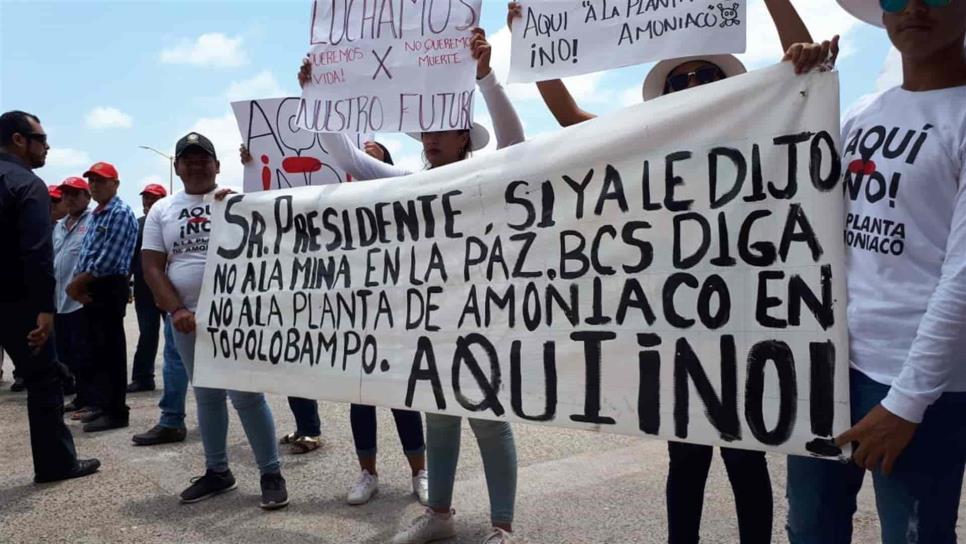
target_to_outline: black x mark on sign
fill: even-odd
[[[388,69],[385,64],[387,58],[392,49],[392,46],[390,46],[381,57],[375,50],[371,51],[377,60],[379,64],[376,69],[372,77],[373,80],[377,79],[381,71],[386,73],[385,74],[388,79],[393,79]]]

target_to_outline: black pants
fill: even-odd
[[[159,343],[159,331],[161,323],[161,312],[157,307],[150,291],[144,291],[140,289],[135,289],[134,300],[139,330],[139,335],[131,373],[131,382],[146,386],[155,384],[155,364]]]
[[[126,341],[123,321],[129,294],[126,276],[107,276],[93,281],[88,288],[93,302],[84,307],[93,364],[92,397],[93,405],[102,410],[110,417],[127,418],[126,394],[127,382]]]
[[[94,373],[91,356],[91,348],[88,337],[89,331],[86,317],[86,313],[82,308],[71,313],[55,315],[55,345],[60,362],[65,364],[74,377],[76,394],[75,403],[81,406],[90,406],[92,402],[92,385]]]
[[[705,485],[714,449],[710,446],[672,442],[668,442],[670,464],[666,490],[667,500],[669,544],[693,544],[699,542],[699,531],[704,499]],[[741,544],[767,544],[771,542],[773,507],[772,490],[764,452],[720,448],[735,499]]]
[[[375,407],[371,406],[352,404],[350,410],[350,421],[355,447],[359,456],[363,458],[374,456],[377,450],[377,423]],[[408,453],[415,453],[425,451],[425,445],[422,418],[419,412],[406,410],[392,409],[398,435],[404,451]]]
[[[54,346],[49,342],[36,354],[31,353],[26,340],[27,334],[36,327],[37,312],[18,302],[0,302],[0,344],[10,357],[19,376],[24,379],[27,392],[27,408],[35,476],[42,478],[56,478],[64,475],[76,467],[76,454],[72,435],[63,422],[63,396],[59,374],[54,358]]]

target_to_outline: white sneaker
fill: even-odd
[[[412,479],[413,492],[417,497],[419,502],[424,505],[428,505],[428,474],[426,470],[420,470]]]
[[[361,505],[370,501],[373,496],[378,492],[378,476],[373,475],[363,469],[357,481],[349,492],[347,498],[348,505]]]
[[[512,534],[498,527],[493,527],[492,532],[487,535],[482,542],[482,544],[512,544],[514,541]]]
[[[427,508],[423,515],[413,520],[409,527],[398,533],[392,540],[392,544],[424,544],[432,541],[454,537],[456,532],[453,517],[456,512],[451,510],[449,514],[441,514]]]

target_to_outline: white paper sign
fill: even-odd
[[[322,146],[318,134],[296,127],[295,118],[301,98],[297,97],[234,101],[232,107],[243,141],[254,159],[244,166],[244,192],[251,192],[352,181],[352,176],[333,165],[327,150]],[[358,134],[353,136],[357,145],[361,148],[365,142],[373,140],[373,134]]]
[[[195,380],[200,385],[552,425],[806,455],[843,456],[830,439],[849,427],[846,307],[837,73],[795,77],[787,64],[667,96],[487,155],[403,178],[233,196],[217,206],[199,310]]]
[[[511,57],[509,82],[531,82],[577,75],[646,62],[699,54],[740,53],[746,49],[746,0],[630,0],[619,2],[611,0],[523,0],[522,5],[522,18],[515,20],[512,28]]]
[[[478,25],[482,0],[388,0],[365,2],[346,0],[316,0],[313,11],[310,58],[313,78],[303,89],[303,101],[297,116],[298,125],[314,132],[410,132],[437,131],[469,128],[472,123],[476,63],[470,53],[471,30]]]

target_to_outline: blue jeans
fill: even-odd
[[[880,471],[873,471],[874,488],[881,529],[881,542],[888,544],[912,543],[951,544],[956,542],[956,524],[966,458],[966,392],[945,393],[928,409],[912,440],[896,462],[893,473],[887,477]],[[789,504],[787,532],[791,544],[849,544],[852,539],[852,517],[856,509],[856,498],[866,472],[856,464],[789,456],[787,496]],[[854,369],[850,374],[851,418],[854,425],[886,396],[891,387],[876,382]]]
[[[515,445],[510,425],[505,422],[469,418],[469,423],[477,439],[484,467],[491,508],[491,522],[496,523],[512,523],[517,479],[517,462]],[[428,467],[429,507],[438,509],[447,508],[451,506],[457,464],[459,456],[462,418],[454,416],[437,414],[426,414],[426,444]]]
[[[206,468],[213,471],[222,472],[229,469],[227,449],[228,415],[226,398],[230,398],[242,424],[261,474],[277,473],[280,469],[273,416],[263,394],[194,386],[194,390],[198,409],[198,420],[206,461]],[[174,337],[177,348],[189,377],[193,374],[195,333],[186,334],[173,330]]]
[[[174,341],[173,330],[170,320],[165,315],[163,325],[164,341],[162,374],[163,378],[163,393],[158,405],[161,410],[161,417],[159,423],[162,427],[175,428],[184,428],[186,395],[188,386],[188,376]]]

